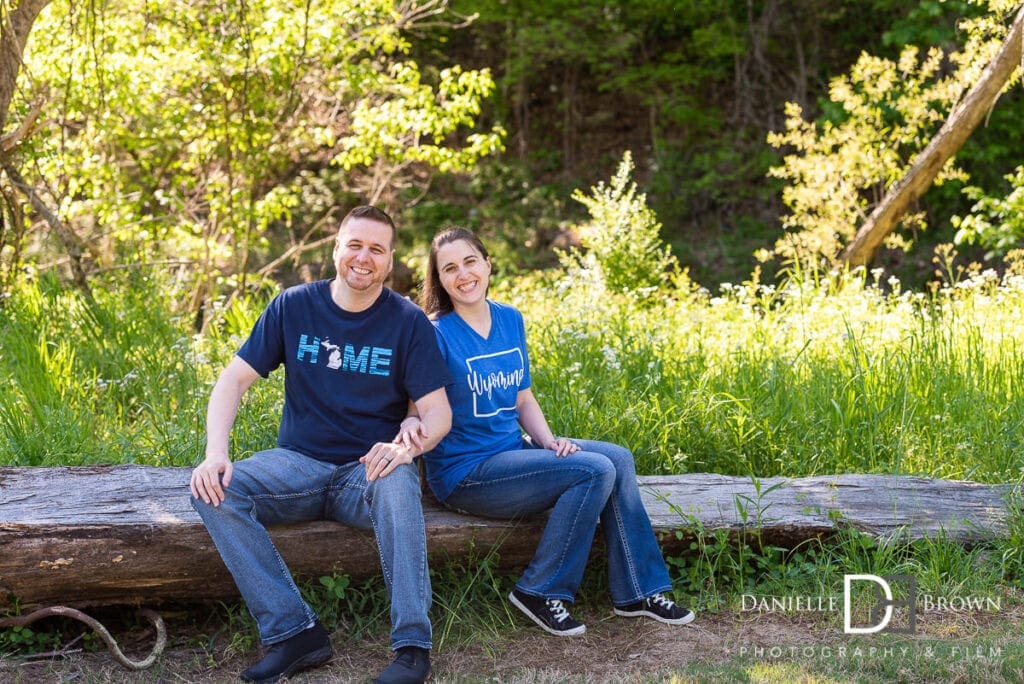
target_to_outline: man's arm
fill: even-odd
[[[414,402],[416,412],[422,425],[420,432],[422,436],[418,445],[403,441],[399,443],[377,443],[360,460],[366,468],[368,482],[387,475],[399,465],[412,462],[414,458],[434,448],[450,430],[452,417],[451,408],[447,398],[446,390],[442,387],[422,397]]]
[[[236,355],[220,375],[210,395],[207,412],[207,440],[205,460],[193,470],[190,483],[192,495],[196,498],[201,498],[205,503],[217,506],[224,500],[223,487],[229,486],[233,468],[229,453],[229,436],[243,396],[247,390],[260,376],[248,363]]]

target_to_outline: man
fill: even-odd
[[[419,308],[383,286],[393,264],[395,229],[390,216],[374,207],[360,206],[341,221],[333,253],[337,277],[284,290],[266,307],[249,337],[219,377],[208,401],[206,457],[191,476],[192,504],[202,518],[258,626],[265,656],[241,674],[244,681],[272,682],[322,664],[332,657],[329,636],[301,595],[265,528],[310,519],[327,519],[374,530],[391,605],[393,659],[377,682],[423,682],[430,672],[431,626],[427,615],[431,599],[419,474],[413,458],[432,448],[450,430],[451,414],[444,387],[451,382],[431,325]],[[257,378],[264,377],[281,364],[285,365],[285,399],[277,446],[233,464],[229,455],[229,436],[243,395]],[[412,401],[422,421],[421,439],[392,443]]]

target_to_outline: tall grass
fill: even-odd
[[[491,296],[520,306],[527,319],[535,387],[555,432],[622,443],[634,449],[641,474],[712,472],[758,477],[856,472],[901,473],[985,481],[1018,481],[1022,478],[1024,406],[1024,277],[979,274],[926,294],[901,291],[897,282],[879,283],[852,276],[824,282],[792,280],[778,289],[754,282],[728,287],[714,297],[680,279],[678,285],[641,300],[617,294],[571,273],[496,283]],[[0,463],[34,465],[138,462],[159,465],[191,465],[202,453],[205,404],[211,383],[246,335],[271,293],[265,291],[217,310],[205,335],[192,335],[189,318],[176,313],[174,291],[158,279],[135,278],[98,287],[94,304],[48,280],[24,285],[0,307],[0,366],[9,380],[0,384]],[[236,457],[273,443],[282,399],[279,373],[256,384],[247,397],[233,435]]]
[[[179,319],[159,283],[141,279],[108,284],[117,289],[97,288],[93,303],[51,279],[23,285],[0,307],[0,363],[8,380],[0,385],[0,462],[17,465],[100,464],[134,462],[176,466],[192,460],[199,435],[202,360],[197,356],[186,324]]]
[[[927,294],[901,291],[895,281],[881,285],[853,275],[824,283],[789,281],[781,290],[754,282],[725,288],[717,297],[684,284],[652,305],[570,278],[548,283],[545,295],[537,283],[512,284],[495,293],[516,303],[527,317],[537,391],[556,432],[620,442],[634,449],[642,473],[713,472],[755,476],[824,474],[842,472],[883,472],[990,481],[1020,480],[1022,473],[1021,427],[1024,422],[1024,354],[1018,342],[1024,332],[1024,278],[983,273]]]

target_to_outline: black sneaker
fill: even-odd
[[[313,626],[285,640],[269,646],[262,659],[244,671],[241,675],[243,681],[261,684],[270,684],[310,668],[316,667],[328,661],[333,656],[329,636],[318,620]]]
[[[657,593],[640,601],[613,609],[615,614],[628,617],[649,617],[666,624],[679,625],[687,624],[695,619],[695,615],[690,611],[678,605],[661,593]]]
[[[548,633],[558,636],[570,636],[582,634],[586,631],[585,625],[572,618],[562,600],[556,599],[545,599],[525,594],[514,588],[508,597],[509,601]]]
[[[395,658],[379,676],[373,680],[373,684],[423,684],[429,676],[431,671],[429,650],[411,646],[397,649]]]

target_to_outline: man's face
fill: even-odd
[[[388,225],[366,218],[352,218],[341,228],[337,237],[333,253],[335,265],[339,280],[355,291],[362,292],[382,288],[384,282],[390,273],[393,265],[392,230]]]

